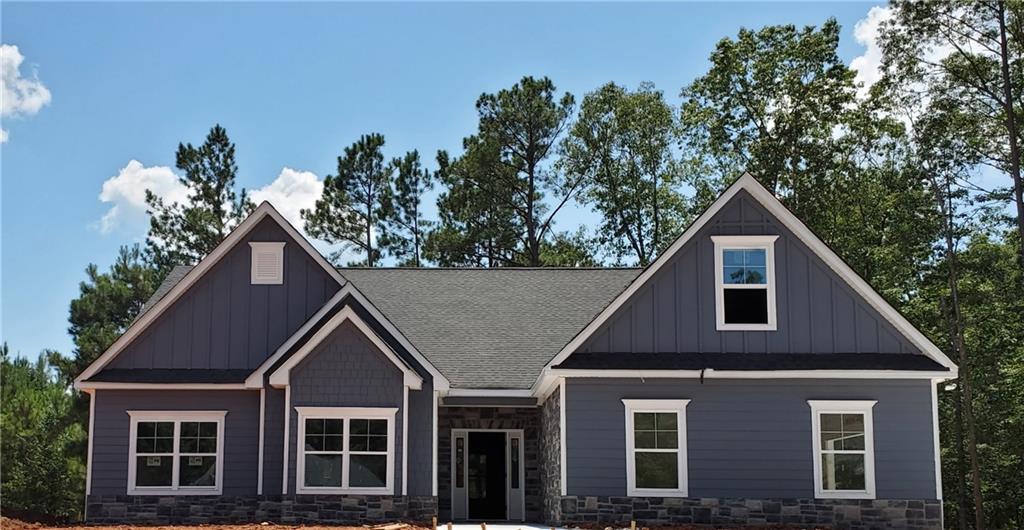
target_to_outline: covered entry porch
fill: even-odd
[[[446,405],[443,400],[438,410],[438,499],[439,521],[483,521],[538,522],[544,520],[541,486],[540,439],[540,409],[535,406],[465,406]]]

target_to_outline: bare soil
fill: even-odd
[[[372,530],[372,527],[356,526],[294,525],[282,525],[270,523],[252,524],[173,525],[163,526],[149,526],[139,527],[128,525],[87,526],[77,525],[47,525],[36,523],[31,523],[5,517],[0,517],[0,530],[49,530],[53,529],[70,530],[129,530],[135,528],[144,528],[148,530]],[[768,525],[770,526],[730,527],[715,527],[719,530],[827,530],[817,527],[786,525]],[[686,525],[680,526],[648,528],[637,527],[637,530],[708,530],[709,526],[696,526]],[[408,525],[401,530],[430,530],[428,526]],[[583,530],[605,530],[609,528],[602,525],[589,525]],[[438,530],[444,530],[445,526],[438,524]]]

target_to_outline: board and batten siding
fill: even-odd
[[[402,467],[403,373],[351,322],[345,321],[337,328],[290,372],[291,389],[288,494],[295,494],[298,422],[296,407],[308,406],[331,407],[394,407],[398,409],[395,416],[394,465],[394,492],[400,496],[402,489]],[[432,386],[425,380],[421,390],[409,390],[410,423],[409,436],[414,442],[409,444],[409,458],[413,464],[409,468],[409,495],[430,495],[431,489],[430,451],[422,445],[430,442]]]
[[[130,427],[130,418],[126,411],[197,411],[226,410],[224,436],[223,495],[255,495],[257,486],[259,410],[259,391],[237,390],[95,390],[95,415],[92,450],[91,495],[127,495]]]
[[[341,286],[272,219],[266,218],[256,226],[209,271],[109,364],[109,368],[255,369],[330,298]],[[249,242],[286,241],[284,249],[284,282],[279,285],[254,285],[250,284],[251,252]]]
[[[667,263],[580,348],[581,352],[820,353],[919,353],[917,349],[886,320],[864,301],[811,250],[745,191],[741,191]],[[777,331],[716,331],[714,248],[711,235],[780,235],[774,246],[777,308]]]
[[[703,384],[693,379],[592,379],[572,378],[566,380],[566,412],[567,494],[577,496],[626,496],[625,411],[622,399],[691,399],[686,409],[690,498],[814,498],[811,412],[807,400],[878,400],[873,409],[876,487],[877,499],[932,499],[936,497],[930,381],[924,380],[706,380]]]

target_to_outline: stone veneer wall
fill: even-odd
[[[425,522],[437,514],[437,498],[429,496],[320,495],[260,496],[107,496],[89,495],[87,501],[87,521],[92,524],[158,524],[257,523],[266,521],[293,524],[361,524],[402,520]]]
[[[449,521],[451,516],[451,429],[524,429],[523,449],[525,510],[526,521],[537,521],[542,519],[541,478],[538,462],[538,445],[540,425],[540,413],[538,407],[441,407],[439,409],[438,432],[438,504],[440,521]]]
[[[648,526],[693,524],[698,525],[772,525],[776,524],[823,525],[836,530],[887,530],[891,529],[942,530],[942,502],[937,500],[888,500],[798,499],[718,499],[563,496],[561,500],[562,525],[594,523],[628,526],[630,520],[636,520],[638,524]]]
[[[539,443],[541,483],[541,494],[543,506],[543,521],[549,524],[558,524],[562,517],[561,510],[561,466],[560,393],[561,389],[556,389],[541,406],[540,413],[540,436]]]

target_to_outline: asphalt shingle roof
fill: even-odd
[[[344,277],[355,285],[456,388],[529,388],[547,362],[619,294],[639,273],[640,269],[613,269],[502,268],[484,269],[382,269],[348,268],[339,270]]]
[[[183,265],[178,265],[171,270],[151,296],[144,304],[136,316],[133,321],[137,320],[154,306],[160,300],[178,283],[192,270],[193,266]]]

